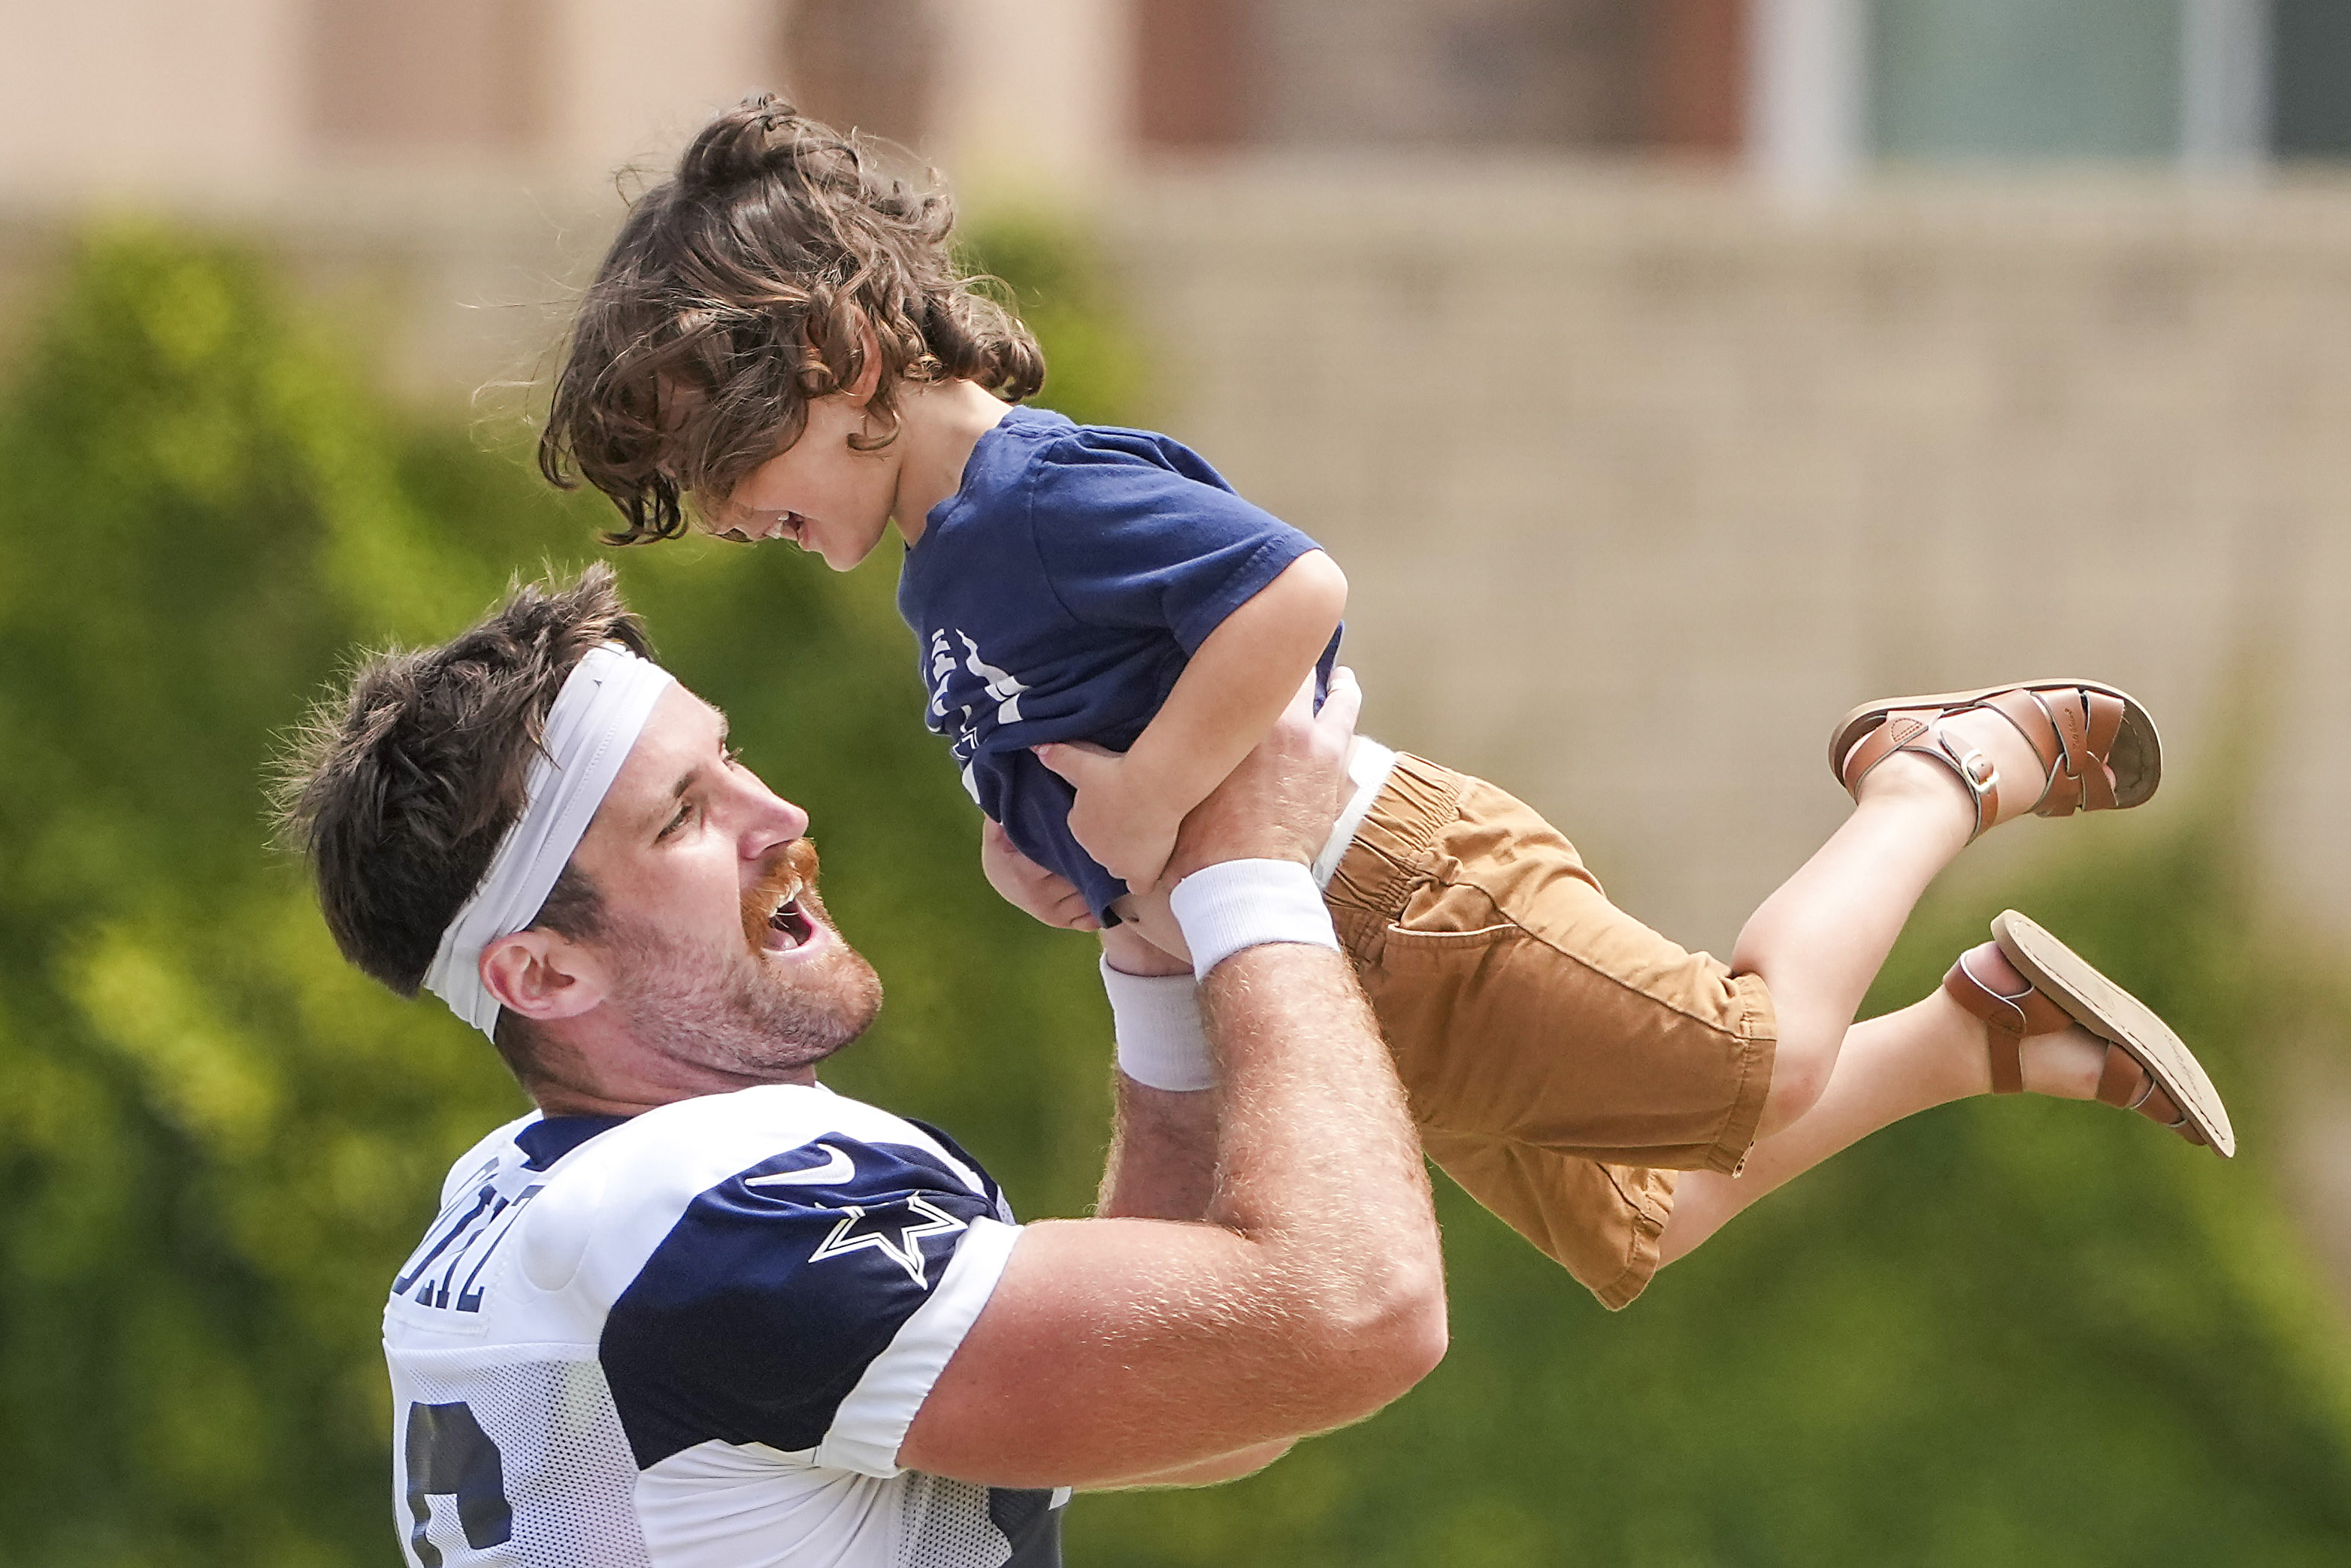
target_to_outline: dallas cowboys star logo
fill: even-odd
[[[872,1210],[858,1205],[842,1206],[843,1217],[823,1241],[811,1252],[810,1261],[814,1262],[867,1249],[876,1249],[903,1267],[916,1284],[926,1288],[926,1260],[921,1243],[924,1237],[950,1233],[966,1228],[965,1222],[916,1195]]]

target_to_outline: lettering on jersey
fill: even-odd
[[[1008,672],[987,661],[975,639],[957,629],[941,629],[932,632],[926,653],[930,702],[925,722],[934,732],[950,737],[952,755],[959,764],[968,764],[977,750],[982,725],[990,728],[1021,722],[1020,697],[1029,688]],[[959,657],[954,645],[959,642],[964,652]]]
[[[918,1286],[927,1288],[926,1260],[921,1245],[922,1238],[966,1229],[966,1222],[915,1195],[900,1201],[871,1209],[860,1205],[842,1206],[843,1218],[809,1256],[811,1264],[869,1249],[876,1249],[900,1265]]]
[[[543,1189],[540,1184],[530,1185],[510,1200],[486,1183],[471,1195],[462,1195],[444,1210],[392,1286],[394,1297],[408,1296],[419,1306],[478,1313],[484,1298],[479,1281],[496,1248],[510,1231],[525,1207]]]

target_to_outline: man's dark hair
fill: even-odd
[[[799,439],[810,401],[852,387],[867,369],[862,331],[870,327],[882,365],[869,412],[879,426],[867,450],[896,436],[895,389],[902,383],[966,379],[1017,402],[1042,387],[1045,364],[1033,337],[984,287],[993,280],[964,276],[950,247],[954,204],[935,183],[917,188],[882,172],[870,148],[800,115],[789,101],[762,95],[720,115],[686,148],[674,174],[637,199],[577,312],[538,451],[542,473],[567,489],[581,476],[614,500],[628,525],[605,539],[619,545],[684,534],[683,497],[724,498],[756,467]]]
[[[469,630],[437,648],[386,651],[362,658],[344,691],[316,706],[285,759],[276,801],[280,832],[308,861],[327,925],[342,954],[356,967],[405,998],[417,994],[447,925],[483,879],[497,844],[523,811],[528,767],[541,744],[548,715],[573,667],[590,648],[611,640],[650,657],[643,626],[621,601],[610,567],[591,565],[571,584],[516,584],[504,602]],[[591,882],[568,865],[532,923],[581,941],[600,934],[601,904]],[[496,1040],[502,1055],[528,1082],[532,1043],[528,1023],[502,1011]]]

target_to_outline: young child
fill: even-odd
[[[1190,993],[1159,880],[1178,827],[1311,678],[1319,696],[1332,681],[1346,581],[1315,542],[1238,497],[1199,456],[1163,434],[1091,427],[1017,405],[1044,381],[1034,340],[955,267],[948,200],[879,175],[855,143],[765,98],[719,116],[632,209],[580,310],[540,454],[550,480],[580,475],[615,499],[629,522],[615,543],[680,537],[690,495],[703,528],[729,540],[789,540],[843,571],[867,559],[894,520],[906,547],[899,603],[920,644],[929,716],[984,812],[989,879],[1015,903],[1055,925],[1101,929],[1128,1075],[1171,1092],[1208,1085]],[[1355,791],[1316,866],[1333,923],[1384,1027],[1431,1157],[1613,1308],[1750,1201],[1881,1125],[1964,1094],[2025,1090],[2133,1107],[2225,1155],[2234,1147],[2224,1107],[2193,1056],[2158,1019],[2039,927],[2011,913],[1926,1000],[1857,1026],[1852,1019],[1918,895],[1967,841],[2011,816],[2138,806],[2159,782],[2159,743],[2148,715],[2116,688],[2074,678],[1865,704],[1837,726],[1829,759],[1856,810],[1745,925],[1729,965],[1683,950],[1613,907],[1567,841],[1492,785],[1361,739],[1350,771]]]

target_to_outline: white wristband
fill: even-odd
[[[1280,860],[1242,860],[1211,865],[1185,878],[1170,893],[1170,905],[1190,951],[1195,975],[1204,979],[1220,962],[1244,948],[1278,942],[1338,948],[1334,927],[1309,866]]]
[[[1217,1079],[1199,1006],[1196,982],[1190,974],[1162,977],[1135,976],[1114,969],[1104,956],[1101,965],[1103,986],[1113,1011],[1118,1069],[1138,1083],[1161,1090],[1192,1092],[1213,1088]]]

